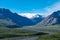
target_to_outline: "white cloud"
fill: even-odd
[[[45,8],[44,8],[46,11],[46,13],[50,14],[54,12],[55,11],[60,10],[60,1],[57,2],[52,5]]]
[[[60,10],[60,1],[57,2],[51,5],[44,8],[45,11],[44,12],[40,12],[39,8],[38,10],[34,9],[31,11],[35,13],[18,13],[19,15],[24,16],[30,18],[36,15],[37,14],[41,15],[45,17],[49,15],[55,11]]]

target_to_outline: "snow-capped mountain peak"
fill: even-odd
[[[39,17],[39,14],[33,14],[29,13],[25,13],[23,14],[19,14],[19,15],[29,18]]]

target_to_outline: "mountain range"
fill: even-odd
[[[34,18],[30,19],[26,17],[18,15],[17,13],[12,13],[9,9],[1,8],[0,9],[0,26],[12,27],[13,28],[17,27],[30,26],[34,25],[38,23],[37,18]],[[41,15],[38,20],[42,21],[40,20],[42,20]],[[34,23],[34,21],[35,21],[35,22]]]
[[[51,25],[55,25],[60,24],[60,10],[53,12],[52,14],[47,16],[48,17],[44,17],[40,15],[38,15],[38,14],[34,16],[31,18],[26,17],[19,15],[16,13],[11,12],[9,9],[1,8],[0,9],[0,26],[5,26],[11,28],[21,27],[26,26],[31,26],[35,25],[39,26],[44,25],[44,26]]]

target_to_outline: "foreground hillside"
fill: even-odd
[[[22,37],[24,38],[20,37],[16,37],[8,38],[0,39],[1,40],[60,40],[60,33],[55,33],[57,34],[53,34],[47,35],[49,34],[45,35],[41,35],[34,37],[36,36],[30,37]]]
[[[57,34],[53,34],[47,35],[39,36],[37,40],[60,40],[60,33],[55,33]]]
[[[38,40],[60,40],[60,25],[52,25],[48,26],[31,26],[26,28],[26,29],[33,30],[39,32],[49,33],[46,35],[39,35],[37,39]]]
[[[30,27],[26,27],[26,29],[22,28],[12,28],[0,27],[0,39],[3,40],[17,40],[17,39],[21,40],[25,39],[23,40],[29,40],[27,39],[31,40],[35,39],[33,40],[52,40],[56,39],[56,40],[60,39],[60,25],[51,25],[49,26],[36,26],[38,27],[34,26]],[[45,33],[46,33],[46,34],[45,35]],[[44,35],[43,36],[43,34],[44,34]]]
[[[34,26],[26,27],[26,29],[33,30],[39,32],[51,33],[57,33],[55,32],[60,33],[60,25],[51,25],[49,26]]]
[[[47,33],[43,33],[34,31],[28,30],[21,28],[12,28],[0,27],[0,40],[29,40],[27,39],[32,40],[30,39],[34,40],[32,39],[36,40],[37,38],[37,36],[46,34]]]
[[[0,39],[3,40],[19,40],[17,39],[22,40],[24,40],[22,39],[26,40],[30,39],[28,40],[60,40],[60,25],[52,25],[50,26],[36,26],[38,27],[33,26],[25,29],[21,28],[6,28],[0,27]],[[44,33],[45,35],[42,34]],[[47,34],[45,34],[45,33],[46,33]]]
[[[22,36],[26,36],[36,34],[38,32],[27,30],[20,28],[4,28],[0,27],[0,38],[12,36],[12,37],[17,36],[15,37]]]

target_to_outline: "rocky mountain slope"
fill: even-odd
[[[50,15],[48,16],[43,20],[39,23],[36,25],[55,25],[60,24],[60,10],[59,10],[55,12],[54,12]]]

